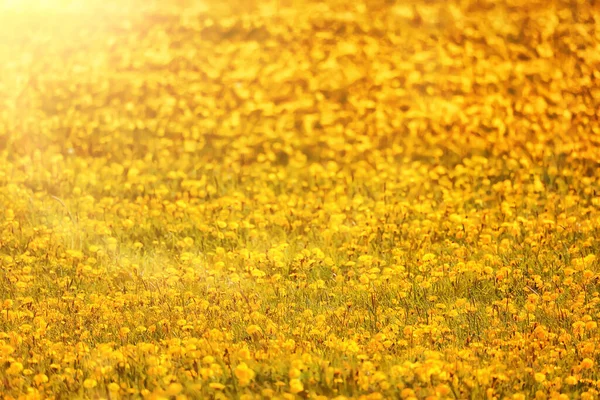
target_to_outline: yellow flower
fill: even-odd
[[[217,224],[220,229],[225,229],[227,227],[227,223],[223,221],[217,221]]]
[[[97,382],[95,379],[87,378],[89,379],[85,379],[83,383],[83,387],[87,389],[91,389],[97,386]]]
[[[597,323],[594,321],[587,321],[585,325],[585,329],[589,331],[592,331],[597,329]]]
[[[6,372],[9,375],[16,375],[20,374],[23,370],[24,368],[22,363],[18,362],[12,362]]]
[[[71,257],[75,259],[80,260],[84,258],[84,256],[82,252],[78,250],[74,250],[70,249],[65,252],[67,254]]]
[[[113,393],[118,392],[120,389],[120,385],[114,382],[110,382],[112,383],[108,384],[108,390]]]
[[[49,379],[47,375],[43,374],[36,374],[33,379],[36,384],[36,385],[40,385],[44,383],[48,382]]]
[[[577,334],[581,334],[585,332],[586,323],[582,321],[577,321],[572,324],[573,329],[573,333]]]
[[[290,378],[298,378],[301,376],[301,372],[299,369],[295,368],[291,368],[289,371],[289,374],[288,374]]]
[[[246,332],[250,335],[252,335],[256,333],[262,333],[262,329],[257,325],[251,325],[247,327]]]
[[[248,360],[251,358],[251,354],[250,350],[246,347],[244,347],[237,351],[237,353],[238,357],[244,360]]]
[[[179,394],[183,389],[183,387],[180,383],[176,382],[170,383],[166,390],[165,394],[169,396],[175,396]]]
[[[208,355],[204,357],[203,356],[202,362],[205,364],[211,364],[215,362],[215,358],[212,356]]]
[[[580,364],[580,367],[584,369],[590,369],[594,366],[594,362],[592,359],[588,358],[584,358]]]
[[[451,388],[446,384],[439,384],[435,389],[437,394],[442,397],[444,397],[448,395],[451,391]]]
[[[564,379],[564,381],[565,383],[572,386],[577,384],[578,383],[578,379],[574,376],[571,375]]]
[[[291,379],[290,382],[290,391],[295,394],[303,391],[304,389],[303,383],[302,383],[300,379]]]
[[[209,384],[209,387],[216,390],[223,390],[225,387],[226,386],[222,384],[217,382],[213,382]]]
[[[436,255],[432,253],[428,253],[423,256],[422,260],[427,262],[428,261],[432,261],[436,259]]]
[[[246,386],[253,380],[255,376],[255,372],[246,365],[246,363],[242,362],[235,368],[234,372],[241,386]]]

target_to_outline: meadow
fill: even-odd
[[[5,0],[0,5],[0,397],[6,399],[407,399],[595,399],[600,397],[600,259],[600,10],[597,2],[581,0],[230,1]]]

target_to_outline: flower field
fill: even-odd
[[[595,399],[600,397],[600,7],[594,0],[439,0],[280,1],[1,0],[0,8],[0,397],[6,399],[515,399]]]

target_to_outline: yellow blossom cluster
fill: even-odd
[[[94,399],[387,399],[592,399],[600,397],[600,66],[600,12],[594,0],[315,1],[6,0],[0,3],[0,389],[3,399],[87,398]]]

